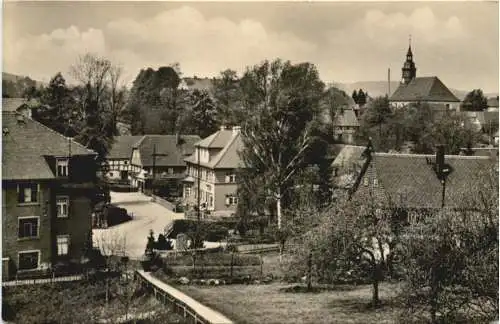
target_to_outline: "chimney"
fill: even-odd
[[[241,130],[241,127],[239,126],[234,126],[232,127],[233,135],[234,135],[238,134]]]
[[[445,166],[445,147],[443,144],[440,144],[436,145],[436,160],[435,164],[437,173],[439,178],[441,179],[443,175],[443,173]]]

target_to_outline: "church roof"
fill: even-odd
[[[388,100],[393,101],[415,102],[419,101],[456,102],[460,101],[442,82],[438,77],[434,76],[430,77],[419,77],[412,79],[408,85],[401,84]]]

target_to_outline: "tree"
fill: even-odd
[[[113,69],[113,65],[108,59],[100,57],[96,55],[87,53],[79,58],[77,62],[71,68],[71,72],[73,76],[80,84],[82,99],[79,103],[80,108],[80,112],[79,116],[82,124],[79,133],[76,137],[77,141],[97,152],[99,162],[104,162],[107,154],[111,146],[116,129],[116,125],[113,124],[113,113],[109,108],[105,101],[107,88],[109,84],[110,73]]]
[[[367,93],[364,93],[362,89],[359,89],[358,93],[357,94],[357,104],[361,105],[359,106],[364,106],[366,104],[367,100]]]
[[[191,134],[196,134],[203,138],[208,136],[215,132],[218,128],[218,124],[216,120],[216,108],[214,103],[208,92],[204,90],[199,90],[195,89],[190,93],[189,100],[188,109],[183,112],[182,121],[182,126],[183,132]]]
[[[241,156],[246,167],[255,170],[260,177],[265,180],[265,189],[268,195],[273,197],[276,203],[278,229],[282,228],[282,199],[290,187],[296,172],[303,167],[306,155],[314,140],[312,133],[312,122],[318,111],[319,101],[323,94],[324,85],[320,80],[317,70],[312,64],[304,63],[295,65],[278,60],[271,62],[266,61],[247,70],[241,81],[244,101],[249,110],[253,111],[253,117],[247,120],[242,130],[242,139],[244,146]]]
[[[361,119],[361,125],[359,135],[363,140],[364,143],[370,137],[372,137],[374,143],[378,150],[384,151],[391,147],[387,136],[390,131],[390,127],[388,125],[392,117],[392,111],[390,107],[388,97],[378,97],[371,101],[367,106],[367,108]]]
[[[236,71],[228,69],[221,72],[219,77],[213,80],[213,95],[215,104],[217,108],[217,122],[221,125],[240,125],[245,118],[244,113],[241,108],[240,101],[240,93],[239,80]]]
[[[462,148],[471,147],[476,143],[479,137],[479,133],[470,122],[468,119],[461,115],[453,113],[448,113],[445,117],[440,119],[433,124],[432,133],[433,145],[440,143],[445,145],[448,154],[459,154]]]
[[[447,322],[491,322],[498,317],[498,166],[493,160],[490,166],[482,170],[480,176],[470,179],[470,186],[458,200],[457,208],[437,210],[429,215],[421,215],[419,223],[408,228],[405,234],[405,244],[401,245],[399,252],[402,258],[405,282],[401,296],[406,310],[402,314],[406,321],[440,323]]]
[[[462,110],[469,111],[483,111],[487,109],[488,108],[487,99],[484,95],[482,90],[480,89],[474,89],[466,95],[461,105],[462,106]]]
[[[33,118],[48,127],[68,137],[74,137],[78,132],[79,121],[78,117],[75,113],[75,108],[76,102],[71,93],[71,90],[67,87],[65,79],[59,71],[50,81],[49,85],[40,92],[40,104],[35,107],[33,115]]]
[[[356,90],[354,90],[352,94],[352,98],[357,105],[358,103],[358,94]]]
[[[391,230],[392,210],[389,206],[377,206],[371,201],[343,200],[320,213],[316,221],[310,221],[310,228],[294,239],[299,242],[291,252],[293,261],[289,266],[289,270],[296,278],[306,271],[305,266],[310,254],[314,271],[314,275],[320,282],[333,283],[354,277],[355,280],[366,280],[372,284],[372,306],[380,306],[379,289],[379,284],[385,277],[387,268],[386,263],[389,244],[393,238]]]

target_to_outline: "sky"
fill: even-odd
[[[228,2],[37,2],[3,2],[3,71],[27,76],[46,83],[59,71],[71,82],[70,67],[80,55],[90,52],[106,57],[124,69],[124,83],[130,84],[142,68],[156,68],[178,62],[184,76],[212,77],[229,68],[241,73],[249,66],[253,66],[266,59],[271,60],[278,58],[295,62],[310,62],[316,65],[325,82],[387,81],[387,70],[391,68],[391,80],[400,80],[410,35],[418,76],[438,76],[448,87],[463,90],[482,89],[486,92],[498,92],[499,80],[499,17],[498,2],[277,2],[270,3],[254,2],[241,3]]]

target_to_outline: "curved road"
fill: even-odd
[[[151,201],[151,198],[141,193],[136,192],[130,193],[123,193],[111,192],[111,202],[115,205],[127,209],[128,213],[133,215],[133,220],[105,229],[93,229],[93,236],[95,245],[100,247],[103,253],[107,255],[106,249],[115,255],[124,245],[126,255],[134,259],[142,256],[146,247],[147,239],[150,230],[154,230],[156,239],[159,233],[163,233],[164,229],[172,220],[184,218],[184,213],[175,213],[160,205]]]

